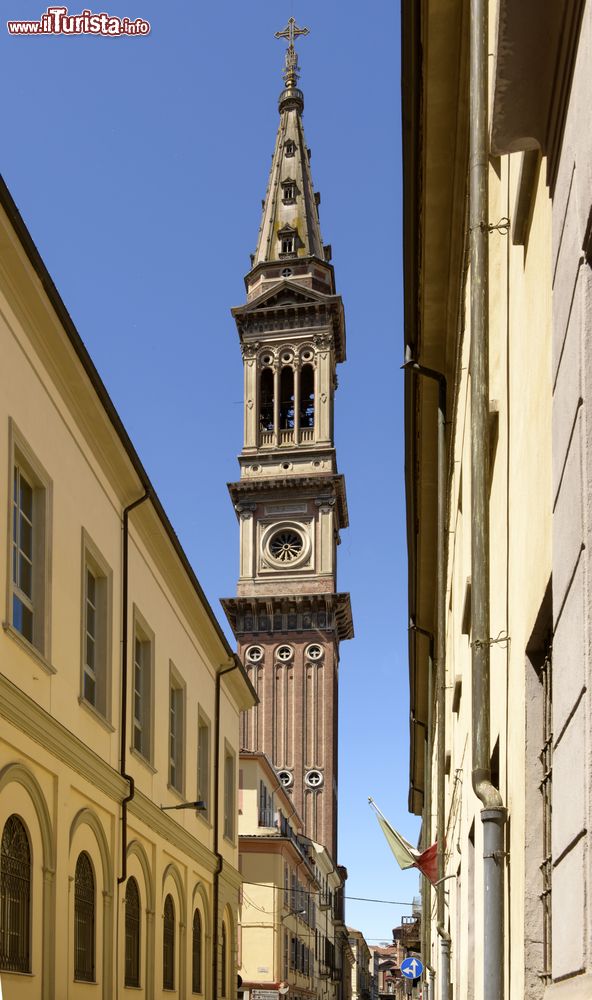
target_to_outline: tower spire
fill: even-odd
[[[309,27],[299,27],[292,16],[284,29],[275,33],[276,38],[287,39],[283,76],[285,86],[279,97],[280,120],[263,209],[256,250],[252,257],[252,269],[246,280],[250,294],[261,294],[273,274],[265,271],[266,265],[283,262],[282,274],[292,276],[305,284],[312,279],[313,270],[319,275],[319,263],[330,261],[330,248],[323,246],[319,217],[320,196],[314,190],[310,167],[310,151],[306,144],[302,122],[304,95],[297,85],[299,76],[298,56],[295,47],[295,40],[310,33]],[[332,292],[333,277],[331,270],[327,268],[323,273]],[[293,267],[296,261],[301,262],[304,267]]]

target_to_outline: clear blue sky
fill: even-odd
[[[345,302],[349,359],[340,369],[336,408],[336,440],[340,470],[346,474],[350,520],[340,548],[340,589],[351,591],[356,639],[343,644],[340,675],[340,861],[349,868],[348,895],[407,901],[418,891],[416,875],[399,871],[366,800],[370,794],[408,839],[415,840],[418,822],[407,814],[408,763],[407,610],[403,464],[400,89],[399,28],[397,0],[373,0],[363,5],[347,0],[225,2],[108,0],[95,6],[90,2],[69,7],[149,19],[151,35],[137,38],[47,37],[13,38],[0,24],[0,53],[4,91],[0,170],[119,411],[220,620],[219,597],[234,594],[238,567],[238,529],[225,484],[237,477],[242,428],[242,363],[230,307],[244,302],[243,278],[255,245],[276,129],[284,44],[273,37],[292,15],[312,33],[298,42],[305,99],[304,121],[315,186],[322,196],[321,221],[324,241],[332,244],[337,286]],[[402,908],[349,901],[346,919],[372,939],[388,939]],[[38,18],[47,5],[41,0],[3,0],[3,18]]]

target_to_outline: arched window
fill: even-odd
[[[197,908],[194,912],[192,934],[192,992],[197,993],[202,993],[202,924],[200,911]]]
[[[140,898],[137,882],[134,877],[130,877],[127,883],[125,901],[125,986],[140,987],[140,943],[141,921]]]
[[[2,834],[0,864],[0,968],[8,971],[25,973],[30,972],[30,906],[31,884],[31,854],[28,836],[25,828],[19,817],[13,814],[7,819]]]
[[[292,429],[294,426],[294,372],[291,366],[285,366],[281,368],[280,387],[280,429]]]
[[[261,371],[260,380],[260,430],[270,431],[274,431],[274,374],[271,368],[265,368]]]
[[[74,979],[90,982],[95,982],[95,883],[92,865],[89,855],[82,851],[77,860],[75,875],[74,955]]]
[[[163,935],[163,989],[169,989],[173,990],[175,987],[175,913],[173,900],[170,894],[165,897],[164,908]]]
[[[300,378],[300,428],[310,428],[314,427],[314,370],[312,365],[306,364],[302,366]]]
[[[223,921],[222,925],[221,936],[221,997],[226,998],[228,994],[227,989],[228,985],[227,962],[227,934],[226,925]]]

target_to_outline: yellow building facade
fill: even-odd
[[[471,2],[456,4],[435,0],[424,5],[403,2],[403,122],[405,277],[405,396],[411,721],[410,810],[423,818],[423,846],[439,841],[438,887],[423,886],[423,955],[428,969],[422,995],[480,1000],[589,997],[592,956],[590,915],[585,900],[589,883],[589,728],[585,725],[589,606],[584,581],[586,521],[586,344],[589,340],[589,143],[583,123],[588,113],[592,12],[590,4]]]
[[[294,1000],[336,1000],[350,972],[341,965],[341,954],[349,954],[349,948],[343,948],[345,930],[341,916],[343,883],[342,874],[334,866],[327,851],[302,834],[303,824],[268,758],[261,752],[242,751],[240,757],[239,801],[240,867],[243,883],[240,916],[240,951],[239,968],[245,1000],[278,1000],[282,995]]]
[[[122,996],[235,997],[236,991],[237,910],[239,893],[237,807],[239,713],[254,705],[256,697],[239,661],[229,647],[127,435],[4,184],[0,191],[0,535],[0,591],[4,605],[0,645],[0,826],[1,839],[0,980],[6,1000],[57,1000]]]

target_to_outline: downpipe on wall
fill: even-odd
[[[470,80],[469,147],[471,298],[471,522],[472,553],[471,562],[472,682],[472,782],[474,791],[482,803],[484,882],[484,1000],[504,1000],[504,947],[503,934],[504,890],[504,838],[507,813],[499,791],[491,782],[490,747],[490,580],[489,467],[489,333],[488,270],[489,266],[488,157],[488,0],[470,0]]]
[[[437,842],[438,880],[436,888],[437,900],[437,931],[440,938],[440,1000],[449,1000],[450,978],[450,951],[451,937],[445,925],[445,889],[444,885],[445,867],[445,767],[446,739],[446,651],[445,628],[446,594],[445,539],[446,527],[445,523],[446,507],[445,501],[446,479],[446,379],[444,374],[421,364],[412,358],[408,348],[403,369],[438,382],[437,441],[437,525],[436,620],[435,653],[437,725]]]

